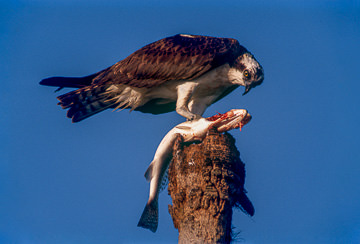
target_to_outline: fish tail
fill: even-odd
[[[248,197],[246,195],[244,191],[243,193],[238,196],[236,207],[240,208],[242,211],[250,216],[253,216],[255,212],[255,209],[252,203]]]
[[[156,232],[158,225],[158,199],[156,198],[153,200],[149,200],[146,205],[139,221],[137,226],[151,230],[152,232]]]

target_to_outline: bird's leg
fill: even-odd
[[[202,118],[202,116],[197,114],[195,114],[189,111],[188,105],[194,91],[196,87],[196,83],[192,82],[187,82],[177,87],[177,97],[176,108],[176,112],[187,119],[188,120],[196,120]]]

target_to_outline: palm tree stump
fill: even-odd
[[[254,209],[250,201],[247,197],[244,187],[245,172],[244,163],[239,159],[240,154],[235,145],[235,140],[229,133],[221,134],[212,129],[202,143],[196,144],[184,144],[180,135],[174,144],[173,159],[169,167],[168,177],[169,181],[168,192],[172,199],[172,205],[169,205],[169,210],[175,227],[179,232],[179,243],[230,243],[232,234],[231,230],[232,212],[233,206],[238,207],[246,213],[252,216],[254,213]]]

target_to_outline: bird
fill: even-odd
[[[240,86],[246,87],[243,95],[248,93],[251,89],[261,84],[264,79],[264,72],[262,67],[252,54],[235,39],[186,34],[177,34],[151,43],[139,49],[124,59],[101,71],[84,77],[52,77],[41,80],[40,85],[59,87],[56,91],[66,88],[78,88],[57,97],[60,106],[64,109],[68,109],[67,116],[75,123],[83,120],[93,115],[110,108],[114,110],[127,109],[154,114],[160,114],[175,111],[189,121],[201,118],[207,107],[221,99]]]

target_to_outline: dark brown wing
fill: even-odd
[[[93,83],[106,83],[108,82],[122,84],[126,84],[135,87],[152,87],[157,86],[167,81],[176,80],[193,80],[208,71],[227,63],[232,64],[238,56],[247,51],[246,49],[239,44],[237,40],[229,38],[219,38],[204,36],[180,35],[176,35],[171,37],[165,38],[150,44],[140,49],[121,61],[101,72],[93,81]]]

